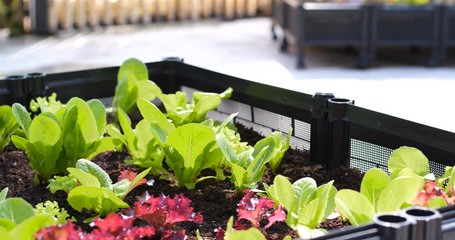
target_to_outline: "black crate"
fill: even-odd
[[[322,164],[329,168],[344,166],[358,169],[365,172],[372,167],[385,167],[389,156],[392,150],[404,145],[417,147],[429,158],[431,171],[437,175],[442,175],[446,165],[455,166],[455,133],[445,131],[355,106],[353,100],[336,98],[331,94],[320,93],[313,95],[263,84],[211,71],[186,64],[178,59],[168,59],[160,62],[148,63],[149,77],[161,87],[164,92],[170,93],[180,90],[190,92],[196,90],[220,92],[229,87],[235,89],[231,99],[222,102],[217,111],[210,112],[210,117],[221,120],[233,112],[239,112],[235,120],[263,134],[278,131],[286,132],[292,128],[291,147],[310,150],[312,161]],[[107,104],[111,103],[117,79],[117,67],[51,74],[28,74],[23,76],[0,80],[0,104],[10,104],[17,102],[27,105],[32,98],[54,92],[58,93],[58,98],[64,102],[75,95],[85,99],[98,98]],[[396,230],[382,225],[383,221],[330,234],[320,239],[365,239],[369,237],[378,237],[370,239],[409,239],[407,238],[393,238],[388,235]],[[441,216],[434,218],[443,221],[433,229],[437,233],[443,231],[444,239],[449,239],[450,233],[455,231],[455,226],[448,223],[455,221],[455,206],[440,209]],[[398,232],[410,226],[402,223]]]

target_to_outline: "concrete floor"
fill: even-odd
[[[359,70],[355,68],[356,55],[348,53],[342,49],[326,49],[308,48],[306,57],[307,67],[299,70],[295,68],[296,56],[292,49],[290,53],[279,52],[279,41],[272,41],[270,30],[270,21],[267,17],[224,22],[213,20],[201,22],[157,24],[148,26],[129,26],[63,33],[58,36],[29,36],[0,40],[0,76],[37,72],[59,72],[120,65],[126,58],[135,57],[145,62],[158,61],[165,57],[174,56],[182,57],[189,64],[239,77],[313,94],[317,92],[332,92],[336,96],[355,100],[356,105],[449,131],[455,132],[455,112],[453,96],[455,91],[455,62],[446,62],[442,67],[430,68],[424,67],[420,60],[424,53],[412,55],[402,50],[390,51],[375,61],[369,69]]]

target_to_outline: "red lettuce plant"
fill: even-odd
[[[42,240],[109,240],[121,239],[130,240],[138,240],[144,237],[151,237],[155,235],[155,231],[153,227],[148,226],[142,227],[131,227],[135,218],[128,218],[116,213],[111,213],[103,219],[99,218],[90,224],[95,229],[89,233],[84,232],[70,221],[69,221],[64,225],[56,225],[42,229],[35,235],[35,239]]]
[[[446,193],[442,187],[438,186],[437,182],[433,180],[429,180],[424,183],[423,190],[419,192],[413,201],[412,204],[421,206],[426,207],[438,207],[440,206],[451,205],[455,203],[455,191],[453,186],[449,186],[450,196]]]
[[[267,230],[270,226],[276,222],[280,221],[284,222],[286,218],[286,214],[280,204],[276,210],[274,207],[275,203],[271,200],[265,197],[257,197],[253,191],[249,190],[245,190],[245,195],[241,200],[238,205],[237,211],[238,215],[238,219],[235,223],[235,228],[239,230],[244,229],[242,230],[249,228],[243,224],[241,220],[246,220],[250,222],[252,227],[258,228],[263,231]],[[261,220],[267,220],[268,222],[265,226],[261,227]]]
[[[176,195],[172,198],[163,194],[159,197],[154,197],[145,192],[134,205],[134,213],[136,217],[145,221],[155,229],[163,234],[161,239],[172,239],[177,236],[185,236],[185,230],[175,231],[170,230],[176,223],[184,221],[192,221],[198,223],[203,222],[203,217],[199,212],[194,214],[192,206],[190,206],[191,200],[187,198],[182,194]]]
[[[159,234],[162,240],[173,239],[185,239],[185,230],[171,230],[176,223],[184,221],[192,221],[198,223],[202,222],[204,217],[199,213],[194,213],[191,205],[191,200],[182,195],[184,194],[174,196],[173,198],[163,195],[156,197],[150,196],[147,191],[135,203],[133,208],[125,211],[125,215],[117,213],[110,213],[104,219],[98,218],[89,225],[94,228],[90,233],[83,231],[70,221],[63,225],[57,225],[41,229],[35,236],[37,240],[114,240],[118,239],[127,240],[138,240],[147,237],[152,237]],[[135,219],[141,219],[149,223],[149,226],[133,227],[133,223]],[[127,177],[127,171],[123,177]]]

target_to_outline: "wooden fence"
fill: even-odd
[[[179,21],[198,20],[208,18],[214,18],[231,19],[249,17],[254,17],[260,15],[269,15],[271,3],[271,0],[30,0],[29,7],[32,30],[39,33],[54,33],[61,30],[91,27],[130,24],[147,24],[155,22],[170,21]]]

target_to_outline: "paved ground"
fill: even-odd
[[[41,36],[29,36],[4,40],[0,40],[0,76],[33,72],[58,72],[119,65],[127,58],[136,57],[145,62],[158,61],[165,57],[172,56],[184,57],[186,63],[244,78],[293,89],[312,94],[319,92],[332,92],[338,97],[355,99],[356,105],[439,128],[455,132],[455,112],[453,96],[455,91],[455,60],[451,60],[440,67],[428,68],[421,64],[424,53],[412,55],[406,50],[387,51],[366,70],[355,69],[356,55],[341,49],[308,49],[306,69],[300,70],[295,68],[296,57],[291,48],[291,53],[280,53],[279,42],[272,40],[270,32],[270,20],[266,18],[258,18],[226,22],[210,21],[193,23],[157,24],[145,27],[119,27],[61,34],[55,37]]]

